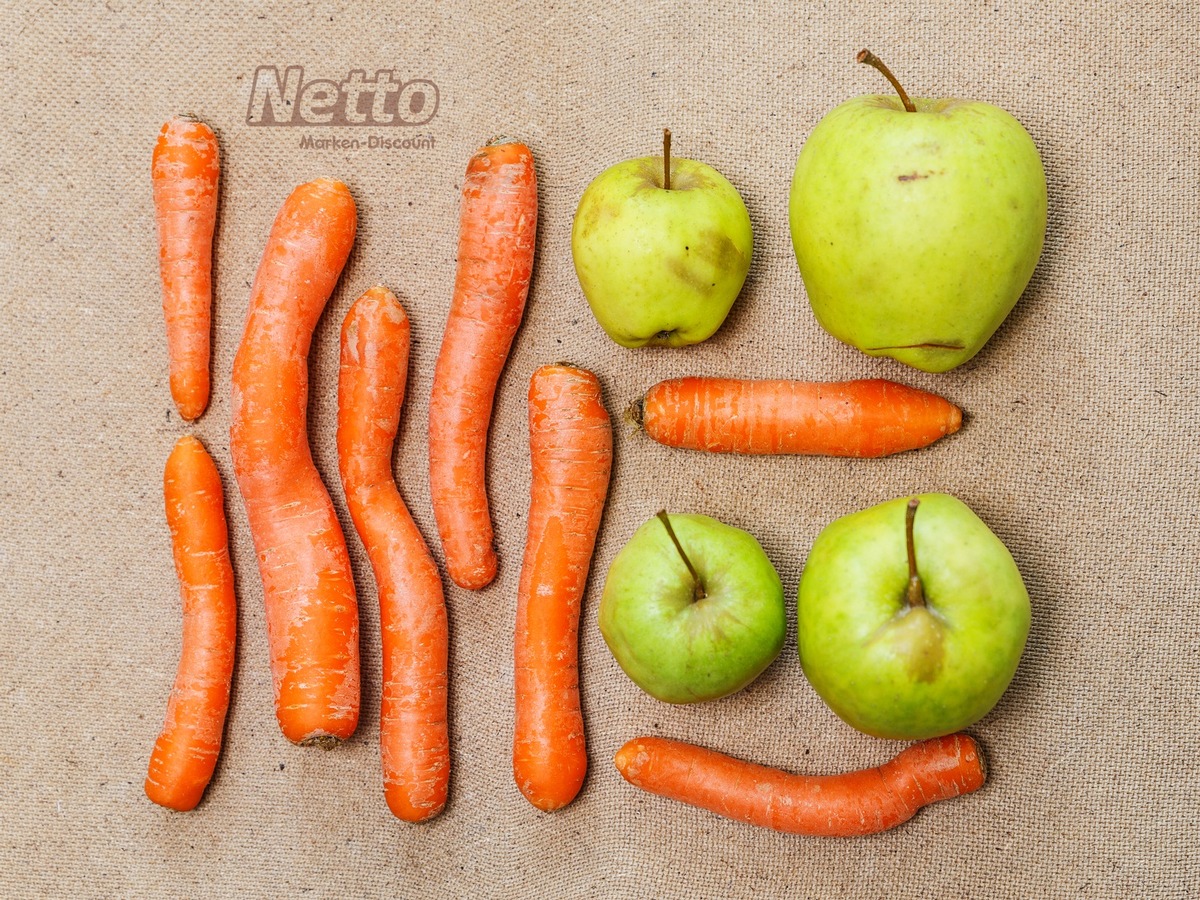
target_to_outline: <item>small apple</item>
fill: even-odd
[[[967,506],[952,496],[935,493],[890,501],[837,520],[825,528],[813,546],[802,575],[798,605],[799,652],[803,668],[815,690],[838,716],[860,731],[887,739],[923,739],[952,733],[975,723],[994,707],[1015,673],[1030,628],[1030,603],[1022,578],[1007,548]]]
[[[810,303],[818,322],[833,336],[873,356],[886,355],[925,371],[944,372],[971,359],[1004,321],[1028,283],[1041,253],[1047,220],[1047,190],[1042,164],[1033,140],[1015,118],[995,105],[956,99],[910,99],[886,66],[865,49],[857,58],[881,70],[900,96],[864,96],[849,100],[828,113],[813,130],[798,158],[790,194],[790,225],[793,245]]]
[[[606,643],[624,672],[647,693],[668,703],[688,703],[716,699],[738,691],[755,679],[780,654],[787,627],[781,580],[759,543],[749,533],[702,515],[667,514],[662,511],[639,528],[611,564],[599,608],[599,624]]]
[[[584,192],[575,215],[572,233],[572,256],[581,288],[598,322],[611,338],[623,346],[687,346],[707,339],[721,326],[744,283],[751,260],[753,241],[749,214],[737,190],[716,170],[698,161],[670,158],[670,131],[664,131],[664,156],[633,159],[611,166],[594,179]]]

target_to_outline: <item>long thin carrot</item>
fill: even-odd
[[[689,377],[663,381],[648,390],[635,412],[648,435],[661,444],[689,449],[750,454],[813,454],[850,457],[877,457],[924,447],[962,427],[962,411],[938,395],[881,379],[829,383]]]
[[[514,649],[516,706],[513,767],[517,787],[533,805],[549,812],[569,803],[581,789],[587,766],[584,726],[579,696],[578,635],[581,602],[608,487],[612,457],[612,427],[602,399],[599,382],[592,373],[566,365],[544,366],[533,374],[528,394],[532,479],[527,541],[519,585]]]
[[[844,837],[872,834],[898,826],[926,805],[975,791],[983,785],[986,776],[982,756],[974,740],[962,733],[912,744],[889,761],[876,768],[828,776],[802,776],[740,760],[691,744],[658,737],[642,737],[626,743],[613,759],[624,779],[645,791],[712,811],[719,815],[783,832],[815,836]]]
[[[460,587],[480,589],[495,579],[497,565],[485,483],[487,439],[496,386],[523,314],[531,276],[537,220],[537,189],[532,152],[521,143],[500,140],[482,148],[470,159],[462,191],[457,273],[451,307],[433,379],[429,428],[430,484],[433,507],[450,576]]]
[[[216,136],[206,124],[186,116],[175,116],[163,125],[153,151],[151,177],[158,232],[160,270],[163,292],[162,302],[167,331],[171,392],[181,416],[188,421],[198,418],[208,405],[210,386],[210,360],[212,243],[215,225],[220,163]]]
[[[169,457],[164,472],[164,498],[183,610],[182,649],[175,682],[169,699],[164,725],[152,752],[144,787],[150,801],[181,812],[197,806],[212,776],[220,752],[235,659],[237,609],[221,483],[215,464],[199,440],[187,435],[179,439]]]
[[[350,513],[369,556],[378,586],[383,677],[380,736],[385,799],[392,812],[403,820],[416,822],[435,817],[445,806],[450,766],[447,708],[448,625],[440,575],[423,538],[400,495],[393,476],[391,459],[405,393],[409,348],[410,322],[398,299],[385,287],[375,286],[363,294],[350,309],[342,326],[337,439],[340,474]]]
[[[253,286],[245,330],[232,371],[231,454],[257,551],[263,585],[277,718],[284,735],[294,743],[330,746],[351,736],[357,724],[359,708],[358,612],[346,542],[328,493],[314,465],[307,437],[308,355],[313,331],[346,261],[356,233],[356,206],[344,183],[321,179],[297,187],[284,203],[272,227]]]

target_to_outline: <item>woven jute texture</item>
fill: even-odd
[[[653,3],[190,3],[4,3],[0,24],[0,711],[8,737],[0,754],[0,893],[7,896],[202,897],[1180,897],[1199,894],[1200,563],[1197,346],[1200,342],[1200,83],[1194,70],[1200,14],[1196,3]],[[611,766],[613,751],[634,735],[661,733],[797,772],[828,773],[881,763],[902,746],[861,735],[834,717],[805,681],[795,649],[795,589],[811,542],[832,518],[917,490],[946,490],[967,501],[1010,547],[1032,595],[1033,629],[1016,680],[993,713],[970,730],[987,750],[990,780],[978,794],[929,807],[895,832],[860,840],[803,839],[757,829],[636,791]],[[337,484],[334,432],[338,326],[354,297],[379,280],[396,290],[413,319],[410,389],[394,464],[399,485],[441,563],[427,487],[426,417],[433,366],[452,290],[461,177],[472,150],[497,133],[523,138],[537,155],[541,206],[536,268],[527,312],[497,397],[488,469],[502,571],[494,585],[474,595],[450,586],[453,776],[446,813],[423,827],[396,822],[383,805],[378,755],[379,641],[375,586]],[[847,97],[886,90],[880,75],[852,61],[864,45],[884,57],[914,95],[983,99],[1009,109],[1032,133],[1046,163],[1050,211],[1046,249],[1028,290],[1004,326],[970,365],[938,377],[865,356],[824,334],[810,313],[787,233],[787,193],[796,156],[820,116]],[[363,717],[355,738],[332,752],[289,746],[274,723],[259,573],[228,454],[229,378],[254,273],[272,218],[292,185],[326,174],[346,180],[360,206],[359,240],[313,341],[309,433],[352,551],[362,614]],[[591,774],[577,802],[553,815],[533,810],[511,779],[512,631],[529,487],[525,390],[536,365],[566,359],[598,373],[617,429],[613,482],[591,572],[579,639]],[[749,281],[722,330],[706,344],[681,350],[626,350],[607,339],[588,311],[571,267],[569,236],[574,208],[587,182],[613,161],[655,153],[663,125],[673,128],[675,153],[717,166],[746,198],[757,240]],[[660,508],[709,514],[756,534],[783,578],[792,625],[780,659],[747,690],[719,702],[674,708],[648,698],[617,668],[596,627],[597,604],[609,563],[637,526]],[[628,404],[655,381],[684,373],[831,380],[880,375],[939,392],[970,412],[964,431],[925,450],[878,461],[715,456],[660,448],[621,417]],[[162,466],[175,439],[189,430],[204,439],[224,475],[240,601],[237,671],[223,757],[203,804],[187,815],[149,804],[141,785],[177,665],[181,615],[161,497]],[[149,179],[150,150],[161,122],[175,112],[194,112],[217,129],[224,155],[217,243],[212,407],[196,426],[185,426],[170,403]],[[437,84],[437,114],[426,125],[263,127],[246,122],[258,67],[303,67],[304,82],[386,70]],[[421,138],[417,147],[370,148],[369,136]],[[361,149],[320,144],[359,138]]]

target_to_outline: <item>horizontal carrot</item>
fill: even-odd
[[[144,787],[150,801],[181,812],[197,806],[212,776],[220,752],[235,659],[237,609],[221,482],[214,462],[198,439],[187,435],[179,439],[169,457],[164,472],[164,498],[183,610],[182,649],[175,682],[169,699],[164,726],[152,752]]]
[[[357,604],[348,551],[330,496],[313,462],[307,433],[308,358],[313,332],[350,253],[356,233],[356,206],[346,186],[338,181],[319,179],[297,187],[285,201],[272,226],[253,285],[244,333],[233,364],[230,451],[256,549],[263,588],[277,718],[284,736],[296,744],[329,747],[349,737],[357,726],[360,699]]]
[[[962,427],[962,410],[935,394],[878,378],[836,383],[688,377],[665,381],[653,386],[635,406],[635,415],[653,440],[668,446],[707,451],[752,454],[807,454],[851,457],[878,457],[926,446]]]
[[[158,234],[163,310],[166,324],[171,393],[181,416],[186,420],[198,419],[208,405],[210,386],[210,348],[212,285],[212,246],[215,227],[220,164],[217,138],[207,124],[185,116],[174,116],[163,125],[152,154],[151,178]]]
[[[495,390],[524,311],[532,273],[538,208],[534,160],[530,149],[519,142],[497,141],[482,148],[470,159],[462,189],[457,271],[452,301],[434,374],[429,409],[429,454],[431,499],[450,577],[462,588],[477,590],[494,581],[498,567],[486,490],[486,459]]]
[[[348,311],[341,334],[337,440],[339,468],[349,511],[367,552],[378,586],[382,656],[380,743],[385,798],[391,812],[403,821],[420,822],[436,816],[445,806],[450,768],[447,705],[448,624],[440,573],[399,492],[392,471],[392,449],[397,434],[406,387],[410,332],[409,320],[399,301],[386,287],[376,286],[364,293]]]
[[[614,764],[629,783],[651,793],[708,810],[722,816],[782,832],[813,836],[852,837],[885,831],[905,822],[926,805],[975,791],[983,785],[986,776],[982,757],[975,740],[962,733],[915,743],[879,767],[830,776],[802,776],[750,763],[695,745],[658,737],[642,737],[626,743],[616,754]]]
[[[514,647],[515,681],[514,778],[523,795],[537,808],[550,812],[569,804],[581,788],[588,766],[579,690],[578,633],[581,603],[609,484],[612,458],[612,429],[595,374],[563,364],[540,367],[532,376],[528,397],[532,481],[527,540],[519,584]]]

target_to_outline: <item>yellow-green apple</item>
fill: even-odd
[[[751,224],[745,204],[732,184],[711,166],[692,160],[670,158],[670,131],[664,131],[664,157],[646,157],[617,163],[598,175],[586,189],[577,208],[572,231],[573,261],[582,290],[599,324],[612,339],[626,347],[653,345],[679,347],[704,341],[720,327],[742,287],[750,265],[753,243]]]
[[[858,58],[880,69],[895,86],[898,96],[861,96],[845,102],[824,116],[805,143],[796,165],[790,193],[790,225],[793,245],[810,303],[818,322],[833,336],[869,354],[889,356],[925,371],[945,372],[974,357],[1016,304],[1035,268],[1043,245],[1047,213],[1046,181],[1038,151],[1030,135],[1012,115],[989,103],[955,99],[909,99],[887,67],[865,49]]]
[[[756,539],[746,532],[703,515],[668,514],[662,512],[641,526],[615,558],[609,570],[600,605],[598,622],[606,643],[624,672],[647,693],[668,703],[688,703],[716,699],[738,691],[755,679],[779,655],[787,629],[781,579]]]
[[[1007,688],[1017,668],[1030,626],[1030,602],[1022,578],[1007,548],[964,502],[945,494],[932,493],[887,502],[836,520],[824,529],[813,546],[802,575],[798,605],[799,652],[804,671],[817,692],[837,715],[859,730],[882,738],[923,739],[959,731],[987,715]]]

